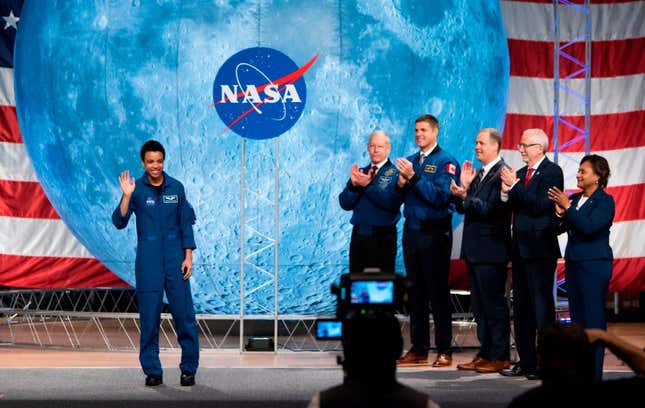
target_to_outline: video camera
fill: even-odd
[[[331,291],[337,298],[336,319],[317,319],[315,326],[316,338],[322,340],[341,339],[343,322],[351,319],[370,318],[385,313],[393,315],[403,309],[404,298],[407,291],[407,282],[403,276],[395,274],[381,273],[377,270],[373,272],[367,269],[362,274],[341,274],[340,284],[332,284]]]

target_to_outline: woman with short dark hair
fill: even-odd
[[[612,273],[613,253],[609,243],[609,234],[615,212],[614,198],[604,191],[611,172],[606,159],[593,153],[582,158],[576,177],[578,186],[582,191],[574,194],[570,197],[564,192],[554,187],[548,190],[548,197],[556,203],[556,212],[560,220],[560,232],[568,232],[568,240],[565,252],[565,278],[571,316],[572,320],[586,328],[606,329],[604,306]],[[595,355],[595,372],[597,381],[601,381],[604,350],[603,346],[596,346]]]

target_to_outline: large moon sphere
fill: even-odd
[[[332,313],[335,303],[328,287],[347,269],[351,214],[340,209],[337,196],[345,185],[352,164],[367,165],[366,141],[372,129],[384,129],[392,137],[391,159],[415,153],[414,118],[427,112],[440,120],[439,144],[461,161],[473,158],[474,139],[480,127],[503,127],[510,64],[498,1],[402,0],[311,1],[307,0],[172,0],[158,1],[120,0],[54,0],[24,2],[17,39],[15,61],[16,100],[21,132],[41,184],[61,218],[91,253],[125,281],[134,285],[135,231],[133,219],[126,230],[117,231],[109,219],[122,194],[116,178],[126,168],[138,177],[143,173],[138,152],[147,139],[157,139],[166,146],[166,172],[182,181],[197,215],[195,269],[191,284],[198,313],[237,314],[240,310],[240,232],[245,231],[245,254],[258,253],[246,260],[260,266],[245,266],[245,313],[265,313],[273,306],[273,285],[262,286],[263,280],[273,272],[273,259],[278,261],[278,301],[280,314]],[[232,55],[250,47],[270,47],[287,55],[300,67],[318,53],[318,58],[304,76],[307,92],[306,106],[295,125],[279,137],[265,140],[248,140],[227,129],[213,108],[213,82],[219,69]],[[242,174],[247,187],[258,192],[245,195],[247,221],[255,217],[260,221],[256,229],[240,227]],[[277,257],[259,251],[274,235],[279,230]],[[399,250],[397,270],[404,272]],[[277,180],[278,200],[273,194]]]

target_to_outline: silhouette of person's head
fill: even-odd
[[[589,342],[588,337],[583,327],[575,323],[567,324],[556,322],[543,329],[540,333],[538,340],[538,358],[544,383],[564,386],[594,384],[594,364],[593,347]]]
[[[350,316],[343,321],[343,327],[342,342],[344,353],[343,367],[348,378],[369,381],[390,381],[395,378],[396,360],[402,355],[403,343],[399,323],[396,317],[390,313],[373,313],[371,314]]]

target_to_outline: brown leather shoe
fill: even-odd
[[[428,363],[428,359],[427,355],[423,355],[414,353],[409,350],[405,355],[397,360],[397,365],[424,365]]]
[[[497,372],[501,370],[510,368],[510,361],[506,361],[492,360],[494,361],[489,361],[485,363],[477,364],[476,371],[480,373],[492,373]]]
[[[457,365],[457,369],[460,370],[469,370],[473,371],[476,370],[478,364],[489,363],[489,360],[487,360],[478,356],[476,356],[471,362],[459,364]]]
[[[443,353],[439,353],[436,358],[432,365],[432,367],[447,367],[452,365],[452,356],[448,354]]]

